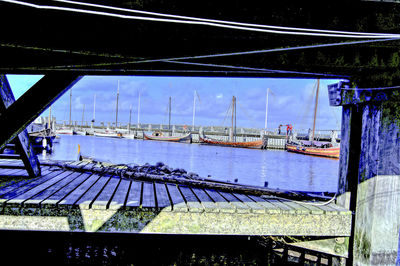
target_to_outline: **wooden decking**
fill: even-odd
[[[0,181],[2,181],[0,189],[0,229],[28,230],[73,231],[143,233],[192,234],[261,235],[332,236],[350,236],[351,212],[332,204],[323,205],[305,203],[272,197],[263,197],[176,184],[130,180],[111,175],[101,175],[90,172],[80,172],[62,169],[57,167],[41,166],[42,176],[37,178],[29,179],[25,170],[16,168],[20,163],[0,159]],[[72,165],[85,166],[89,163],[73,162]]]

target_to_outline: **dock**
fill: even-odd
[[[94,173],[89,171],[74,171],[52,166],[41,166],[42,175],[35,178],[28,178],[26,172],[21,163],[9,160],[0,160],[0,176],[1,180],[0,195],[1,212],[0,217],[0,229],[19,230],[74,232],[108,232],[131,233],[246,235],[272,235],[345,237],[350,235],[351,212],[332,203],[295,201],[278,197],[229,192],[218,189],[202,188],[195,185],[182,185],[169,182],[152,182],[140,180],[129,180],[116,175]],[[81,162],[70,162],[69,165],[86,169],[98,167],[95,163]]]

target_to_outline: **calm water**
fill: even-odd
[[[78,143],[81,147],[81,154],[100,160],[115,163],[134,163],[139,164],[163,162],[172,168],[182,168],[189,172],[197,173],[202,177],[210,176],[214,179],[225,181],[238,179],[238,183],[261,186],[268,181],[268,187],[294,190],[313,191],[322,191],[337,192],[338,160],[301,155],[279,150],[256,150],[193,144],[125,139],[104,138],[89,136],[73,136],[63,135],[55,145],[53,153],[44,157],[57,160],[77,160]]]

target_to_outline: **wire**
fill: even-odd
[[[295,50],[304,49],[319,48],[337,46],[349,45],[360,44],[379,42],[392,41],[399,40],[400,38],[387,38],[389,39],[370,40],[358,41],[348,42],[332,43],[326,44],[312,45],[292,47],[282,48],[278,48],[259,50],[239,52],[230,53],[216,54],[205,55],[195,56],[184,57],[172,58],[160,59],[142,60],[138,61],[126,62],[127,63],[150,63],[154,62],[173,61],[179,60],[198,59],[211,58],[229,56],[247,55],[263,53],[278,52],[288,51]]]
[[[388,35],[385,33],[377,33],[361,32],[339,31],[331,30],[311,29],[307,28],[287,27],[279,26],[265,25],[249,23],[237,22],[221,20],[200,18],[187,16],[174,15],[162,13],[152,12],[140,10],[123,8],[103,5],[75,1],[63,0],[51,0],[54,2],[59,2],[76,5],[80,5],[93,7],[106,9],[113,10],[149,15],[173,18],[190,20],[207,22],[227,24],[230,25],[236,25],[250,27],[268,28],[272,29],[289,30],[304,31],[315,32],[332,33],[339,34],[370,35],[383,35],[381,36]]]
[[[115,65],[134,64],[143,63],[164,62],[169,61],[171,62],[179,60],[198,59],[212,58],[228,56],[235,56],[256,54],[265,53],[277,52],[288,51],[303,49],[321,48],[326,47],[338,46],[349,45],[370,43],[377,42],[382,42],[399,40],[399,38],[391,38],[389,39],[370,40],[347,42],[334,43],[315,45],[299,46],[295,47],[279,48],[249,51],[231,53],[215,54],[195,56],[183,57],[172,58],[158,59],[152,59],[135,61],[119,62],[107,63],[103,63],[88,65],[79,65],[82,66],[96,66]]]
[[[287,201],[288,200],[292,202],[295,202],[301,204],[317,206],[324,206],[329,204],[333,202],[336,198],[337,194],[335,192],[334,196],[327,201],[321,202],[314,202],[300,201],[286,198],[277,196],[268,196],[270,195],[260,196],[264,199],[268,199],[270,198],[275,199],[279,199]]]
[[[354,91],[371,90],[380,90],[395,89],[400,89],[400,86],[391,86],[393,87],[389,87],[373,88],[341,88],[344,90]]]
[[[328,37],[351,38],[361,38],[365,39],[369,38],[373,39],[388,38],[400,38],[400,34],[385,34],[381,33],[377,34],[371,33],[367,33],[360,35],[360,33],[351,33],[347,34],[339,33],[327,33],[305,32],[299,32],[299,28],[290,28],[298,31],[290,31],[274,30],[262,28],[257,28],[242,26],[237,26],[220,23],[202,21],[188,20],[168,19],[149,17],[124,15],[112,13],[97,11],[73,8],[63,7],[57,6],[39,5],[21,1],[11,0],[0,0],[1,2],[5,2],[20,5],[27,6],[32,8],[64,11],[71,12],[88,14],[106,16],[120,18],[125,19],[160,22],[175,23],[183,24],[200,25],[217,27],[224,28],[257,32],[270,33],[281,34],[311,36]]]
[[[207,22],[218,23],[232,25],[236,25],[250,27],[268,28],[275,29],[285,30],[306,31],[313,32],[330,33],[352,35],[378,35],[384,36],[388,34],[383,33],[371,33],[359,32],[339,31],[329,30],[313,29],[305,28],[289,27],[279,26],[265,25],[249,23],[236,22],[220,20],[200,18],[187,16],[176,15],[161,13],[138,10],[110,6],[88,3],[75,1],[63,0],[51,0],[54,2],[59,2],[71,4],[76,5],[80,5],[93,7],[106,9],[120,11],[150,15],[156,16],[173,18]]]
[[[162,62],[168,62],[180,64],[184,64],[202,66],[220,67],[224,68],[228,68],[246,70],[261,71],[267,73],[285,73],[294,74],[309,75],[313,75],[313,76],[317,75],[329,77],[338,77],[338,75],[330,74],[315,73],[307,72],[287,71],[283,70],[279,70],[265,69],[236,66],[227,65],[213,64],[198,63],[188,62],[176,61],[171,60],[167,60]],[[339,77],[343,77],[345,76],[341,76]]]

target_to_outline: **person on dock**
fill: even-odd
[[[286,125],[287,129],[287,136],[291,135],[292,133],[293,128],[291,124],[288,124]]]
[[[278,135],[282,134],[281,133],[281,130],[282,124],[280,124],[278,128]]]

